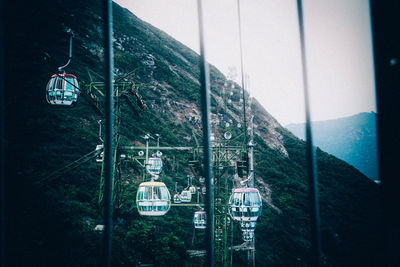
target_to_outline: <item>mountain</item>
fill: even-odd
[[[84,88],[93,79],[102,80],[89,72],[104,73],[103,58],[102,7],[100,1],[57,0],[31,2],[7,1],[5,17],[5,38],[6,150],[6,249],[8,266],[100,266],[102,258],[102,235],[93,230],[102,220],[102,207],[98,205],[101,168],[94,159],[79,165],[71,163],[93,151],[98,143],[98,121],[105,118],[95,108]],[[135,81],[137,92],[145,104],[144,109],[133,103],[121,102],[119,146],[143,145],[145,133],[160,134],[162,146],[195,146],[194,136],[201,135],[199,103],[200,103],[199,56],[167,34],[142,21],[129,11],[114,4],[114,56],[116,73]],[[310,262],[311,246],[308,191],[306,169],[305,143],[280,125],[255,99],[251,107],[254,115],[256,148],[255,152],[256,186],[263,195],[263,212],[256,229],[256,266],[308,266]],[[382,253],[380,229],[379,186],[353,167],[317,148],[321,218],[322,247],[326,266],[378,266]],[[136,210],[135,196],[142,177],[139,165],[133,162],[124,162],[118,168],[122,180],[119,197],[119,205],[115,207],[113,237],[113,266],[136,266],[140,263],[152,263],[158,266],[202,266],[203,258],[189,256],[187,249],[204,249],[204,232],[194,232],[192,219],[195,207],[173,208],[163,217],[141,217]],[[48,80],[67,59],[67,29],[74,32],[73,59],[66,70],[77,75],[82,91],[77,104],[71,107],[53,106],[45,102],[45,87]],[[241,121],[242,111],[239,99],[240,87],[235,83],[231,102],[226,107],[217,103],[226,79],[220,71],[211,65],[211,117],[215,123],[217,112],[235,125]],[[186,175],[190,173],[187,154],[179,152],[164,152],[165,166],[161,178],[172,193],[176,181],[180,191],[186,184]],[[233,266],[247,265],[247,251],[234,251]],[[240,135],[242,128],[232,128],[232,140]],[[234,245],[241,244],[241,234],[235,234]],[[61,169],[61,175],[49,176]],[[240,231],[236,222],[235,231]]]
[[[377,114],[373,112],[369,113],[364,112],[348,117],[324,121],[317,121],[312,123],[314,144],[323,150],[347,162],[355,167],[371,179],[375,180],[379,180],[378,172],[377,145],[377,132],[376,124]],[[305,123],[298,124],[290,124],[285,127],[301,139],[305,140]]]

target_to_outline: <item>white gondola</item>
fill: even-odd
[[[180,195],[182,203],[183,202],[191,202],[192,195],[190,191],[188,190],[183,190]]]
[[[195,229],[205,229],[206,227],[206,212],[204,211],[196,211],[194,215],[193,221]]]
[[[161,216],[166,214],[169,210],[171,206],[170,194],[165,184],[161,182],[144,182],[139,185],[139,188],[137,194],[136,200],[138,211],[140,215],[149,216]]]
[[[257,221],[257,217],[261,215],[262,208],[262,204],[261,197],[259,191],[255,188],[237,188],[234,189],[229,201],[229,207],[230,205],[229,211],[232,218],[237,221]]]
[[[228,131],[224,133],[224,137],[227,141],[228,140],[232,138],[232,135],[230,131]]]
[[[254,231],[243,231],[242,233],[242,237],[244,241],[252,241],[254,238]]]
[[[159,175],[162,171],[163,163],[162,164],[162,159],[157,157],[151,157],[153,158],[149,158],[146,165],[146,169],[149,174],[155,175]]]
[[[176,204],[178,204],[182,202],[180,194],[176,193],[178,194],[174,194],[173,198],[173,202]]]
[[[46,99],[49,104],[56,105],[64,105],[68,106],[73,104],[73,103],[77,102],[79,94],[79,85],[76,76],[69,74],[61,73],[52,75],[46,87]]]
[[[102,143],[101,145],[97,145],[95,150],[98,151],[102,150],[100,151],[102,152],[99,152],[96,156],[96,162],[100,163],[103,162],[103,158],[104,154],[103,150],[104,146]]]
[[[104,225],[103,224],[99,224],[95,226],[97,227],[94,228],[94,231],[102,232],[104,229]]]
[[[190,185],[189,190],[191,194],[196,194],[197,190],[195,186],[191,186]]]
[[[206,190],[207,191],[205,186],[203,186],[202,189],[202,194],[206,194]]]

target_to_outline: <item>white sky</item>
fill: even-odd
[[[325,120],[348,116],[361,112],[376,111],[375,90],[368,0],[303,0],[309,84],[311,99],[312,120]],[[266,109],[273,116],[282,124],[304,122],[304,104],[297,8],[295,0],[241,0],[241,9],[244,67],[244,72],[250,77],[248,89]],[[237,0],[204,0],[206,45],[208,61],[227,75],[230,67],[234,66],[240,75],[240,61],[237,10]],[[195,51],[199,51],[197,7],[197,0],[113,0],[122,6],[127,8],[141,19],[166,32]],[[235,79],[240,83],[240,76]]]

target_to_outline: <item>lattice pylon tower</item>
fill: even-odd
[[[232,189],[231,178],[228,171],[229,168],[235,168],[235,165],[231,165],[230,163],[236,161],[242,150],[242,147],[238,146],[228,146],[221,142],[216,141],[213,145],[212,150],[213,178],[214,202],[215,247],[215,262],[216,266],[232,266],[232,256],[233,250],[228,248],[233,244],[233,227],[232,229],[233,221],[230,225],[228,224],[229,218],[229,213],[228,208],[229,200]]]

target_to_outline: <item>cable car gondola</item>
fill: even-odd
[[[177,181],[175,184],[175,192],[176,192],[173,197],[173,200],[175,204],[179,204],[183,201],[181,201],[181,196],[178,192],[177,187]]]
[[[202,188],[202,194],[206,194],[206,187],[204,185]]]
[[[175,204],[178,204],[182,202],[180,194],[176,193],[178,194],[174,194],[173,199],[173,200]]]
[[[188,190],[183,190],[181,193],[180,198],[181,196],[181,201],[184,202],[191,202],[192,195],[190,191]]]
[[[205,229],[206,227],[206,212],[204,211],[196,211],[194,215],[193,221],[195,229]]]
[[[229,201],[230,208],[229,209],[230,214],[233,219],[239,221],[257,221],[257,217],[261,215],[262,208],[262,204],[261,197],[259,191],[255,188],[237,188],[234,189]]]
[[[99,153],[96,155],[96,162],[101,163],[103,162],[104,151],[103,150],[104,146],[102,143],[101,145],[97,145],[95,150],[98,151],[98,150],[100,151],[101,149],[101,152],[97,152]]]
[[[151,157],[153,158],[149,158],[146,165],[146,169],[149,174],[154,175],[158,175],[162,172],[163,162],[162,164],[162,159],[158,157]]]
[[[165,184],[161,182],[142,182],[139,186],[136,199],[138,211],[140,215],[149,216],[161,216],[166,214],[169,210],[171,206],[170,194]]]
[[[68,61],[65,65],[58,67],[58,74],[52,75],[46,87],[46,99],[49,104],[56,105],[60,105],[69,106],[76,102],[77,102],[79,94],[79,85],[76,76],[71,74],[66,74],[63,69],[67,67],[71,61],[72,57],[72,33],[68,33],[70,34],[69,45],[69,56]]]
[[[46,87],[46,99],[49,104],[56,105],[71,105],[76,102],[77,102],[79,94],[79,85],[77,79],[75,75],[62,73],[60,74],[55,74],[51,76],[51,78]]]
[[[195,186],[191,186],[190,185],[189,190],[191,193],[192,194],[196,194],[197,189],[196,188]]]

